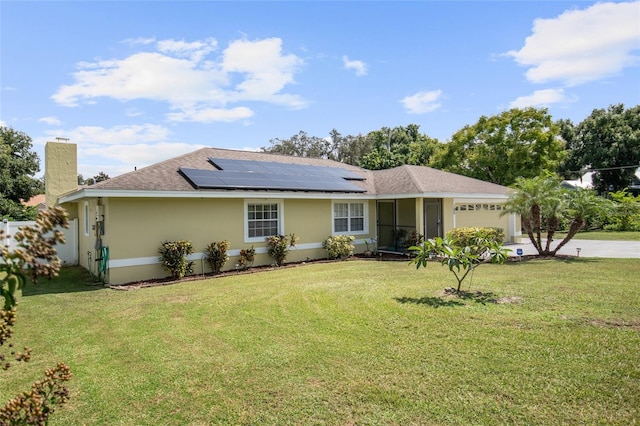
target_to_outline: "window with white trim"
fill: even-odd
[[[366,233],[366,222],[367,204],[363,202],[333,202],[333,230],[334,234],[362,234]]]
[[[245,239],[250,242],[264,241],[265,237],[281,234],[282,207],[282,203],[278,201],[259,202],[249,201],[245,201]]]

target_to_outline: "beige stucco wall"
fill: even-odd
[[[454,224],[453,207],[454,203],[452,198],[442,198],[442,231],[444,235],[451,230],[455,226]]]
[[[456,227],[498,227],[503,229],[505,234],[505,241],[510,242],[515,241],[517,235],[514,235],[514,230],[510,229],[510,223],[512,216],[508,214],[501,216],[502,210],[491,210],[491,206],[496,206],[496,203],[474,203],[464,204],[460,203],[456,212]],[[460,210],[461,205],[467,206],[467,210]],[[473,210],[468,210],[468,204],[473,205]],[[519,221],[516,225],[516,229],[519,230]]]
[[[271,264],[273,260],[266,254],[266,242],[246,243],[244,237],[245,199],[199,199],[111,198],[102,200],[105,214],[105,234],[102,238],[103,245],[108,246],[111,265],[107,278],[109,283],[118,284],[152,278],[161,278],[169,275],[168,271],[163,270],[157,261],[159,248],[162,241],[188,240],[192,243],[196,258],[193,272],[200,274],[210,272],[209,265],[199,260],[206,247],[211,242],[225,240],[230,242],[230,258],[225,266],[226,270],[233,269],[237,263],[239,250],[253,246],[257,249],[255,265]],[[321,243],[332,233],[332,200],[294,199],[281,200],[283,205],[284,234],[295,233],[299,239],[296,247],[291,250],[287,258],[288,263],[327,257]],[[375,237],[375,201],[365,201],[369,207],[369,233],[355,236],[359,239]],[[81,243],[81,254],[96,241],[93,233]],[[95,217],[95,199],[89,203],[91,212],[90,217]],[[84,224],[80,219],[80,238],[84,237]],[[364,251],[364,245],[358,245],[356,251]],[[263,202],[268,200],[251,199],[251,201]],[[83,210],[81,202],[78,209]]]
[[[55,205],[60,195],[76,190],[78,186],[77,173],[77,145],[73,144],[56,142],[47,142],[45,146],[45,197],[47,206],[51,207]]]

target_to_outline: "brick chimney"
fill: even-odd
[[[46,203],[48,207],[55,206],[60,196],[78,189],[77,170],[77,145],[72,143],[62,142],[66,140],[58,137],[56,142],[47,142],[45,146],[45,187]]]

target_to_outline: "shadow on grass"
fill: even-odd
[[[37,283],[29,281],[22,290],[22,297],[46,294],[69,293],[91,291],[103,289],[104,285],[93,278],[86,269],[78,266],[68,266],[61,269],[59,276],[51,279],[44,278],[40,278]]]
[[[462,301],[449,298],[441,297],[423,297],[419,298],[403,297],[393,298],[400,303],[410,303],[422,305],[427,305],[436,308],[443,307],[464,306],[464,303]]]
[[[494,304],[498,303],[498,297],[493,292],[467,291],[462,291],[458,292],[452,291],[445,296],[435,297],[423,297],[419,298],[403,297],[395,298],[393,299],[400,303],[411,303],[421,305],[427,305],[435,308],[444,307],[463,306],[465,305],[464,301],[469,301],[485,305],[489,303]]]
[[[497,296],[492,292],[470,291],[461,291],[457,293],[452,293],[461,299],[468,300],[485,305],[488,303],[494,304],[498,302]]]

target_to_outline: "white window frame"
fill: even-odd
[[[84,235],[89,237],[90,233],[90,213],[89,204],[86,200],[84,203],[83,209],[84,223]]]
[[[284,204],[282,199],[244,199],[244,243],[251,243],[264,242],[267,236],[255,237],[249,237],[249,205],[255,205],[276,204],[278,211],[277,225],[278,229],[278,234],[284,234]]]
[[[364,200],[333,200],[331,208],[332,235],[363,235],[369,233],[369,212],[368,214],[369,203]],[[348,210],[347,223],[348,227],[347,231],[336,231],[335,226],[335,204],[348,204]],[[354,218],[350,215],[352,211],[351,206],[353,204],[361,204],[363,208],[363,229],[355,231],[351,229],[351,219]]]

